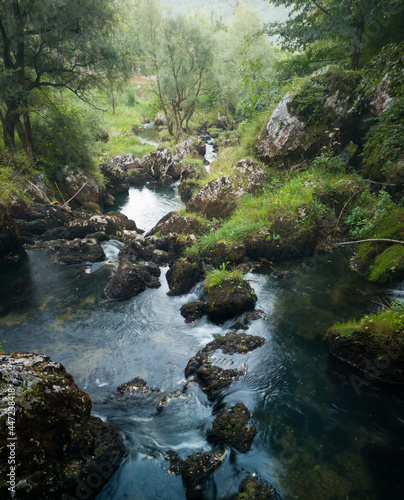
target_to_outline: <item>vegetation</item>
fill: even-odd
[[[226,269],[227,265],[223,263],[219,269],[212,269],[207,272],[204,280],[204,284],[208,289],[215,286],[220,286],[224,282],[229,282],[235,284],[240,284],[244,281],[243,276],[240,270],[236,269],[230,271]]]

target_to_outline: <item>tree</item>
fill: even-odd
[[[108,68],[112,62],[116,62],[116,52],[111,46],[108,39],[114,23],[114,11],[113,2],[108,0],[0,0],[0,116],[5,146],[10,151],[16,150],[15,135],[16,131],[27,153],[31,155],[35,152],[30,117],[30,101],[33,94],[43,89],[68,89],[82,99],[87,100],[87,91],[102,83],[106,78]]]
[[[372,31],[376,25],[387,26],[397,13],[402,14],[404,4],[399,0],[273,0],[274,5],[283,5],[291,8],[291,14],[286,22],[269,24],[267,28],[270,35],[280,35],[283,48],[293,51],[304,50],[321,42],[328,44],[328,54],[332,53],[332,46],[338,48],[343,47],[349,55],[351,69],[355,70],[359,68],[361,56],[364,47],[372,42]]]

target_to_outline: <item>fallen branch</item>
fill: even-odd
[[[81,191],[88,183],[86,182],[74,195],[74,196],[64,203],[62,207],[64,207],[78,195]]]
[[[375,238],[377,239],[369,239],[359,240],[347,242],[335,243],[335,246],[349,245],[367,242],[389,242],[399,244],[404,244],[404,241],[395,240],[391,239],[379,238]]]

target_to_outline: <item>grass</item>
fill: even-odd
[[[395,343],[400,340],[404,331],[404,304],[400,301],[392,301],[391,306],[380,312],[362,317],[359,321],[355,320],[351,320],[343,323],[337,323],[329,330],[329,334],[336,334],[344,338],[349,338],[367,345],[370,350],[380,354],[385,351],[387,345]]]
[[[276,240],[279,236],[274,229],[282,223],[290,222],[295,225],[310,228],[316,218],[320,218],[331,209],[318,200],[317,192],[325,192],[333,187],[338,187],[356,185],[357,181],[356,177],[337,172],[326,172],[315,168],[308,171],[296,173],[289,178],[274,176],[270,185],[266,185],[259,197],[247,194],[243,196],[241,203],[231,217],[217,230],[209,232],[198,240],[198,245],[202,251],[213,249],[216,243],[223,240],[229,243],[230,245],[241,242],[263,230],[267,233],[267,237]]]
[[[211,288],[216,286],[220,286],[224,282],[229,282],[233,283],[240,284],[244,281],[243,274],[237,268],[229,272],[226,268],[226,264],[223,263],[219,269],[213,269],[207,272],[204,280],[204,284],[206,288]]]

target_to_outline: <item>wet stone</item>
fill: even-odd
[[[263,479],[250,476],[246,476],[241,483],[239,488],[239,492],[234,499],[235,500],[280,500],[280,497],[276,490],[267,482]]]

